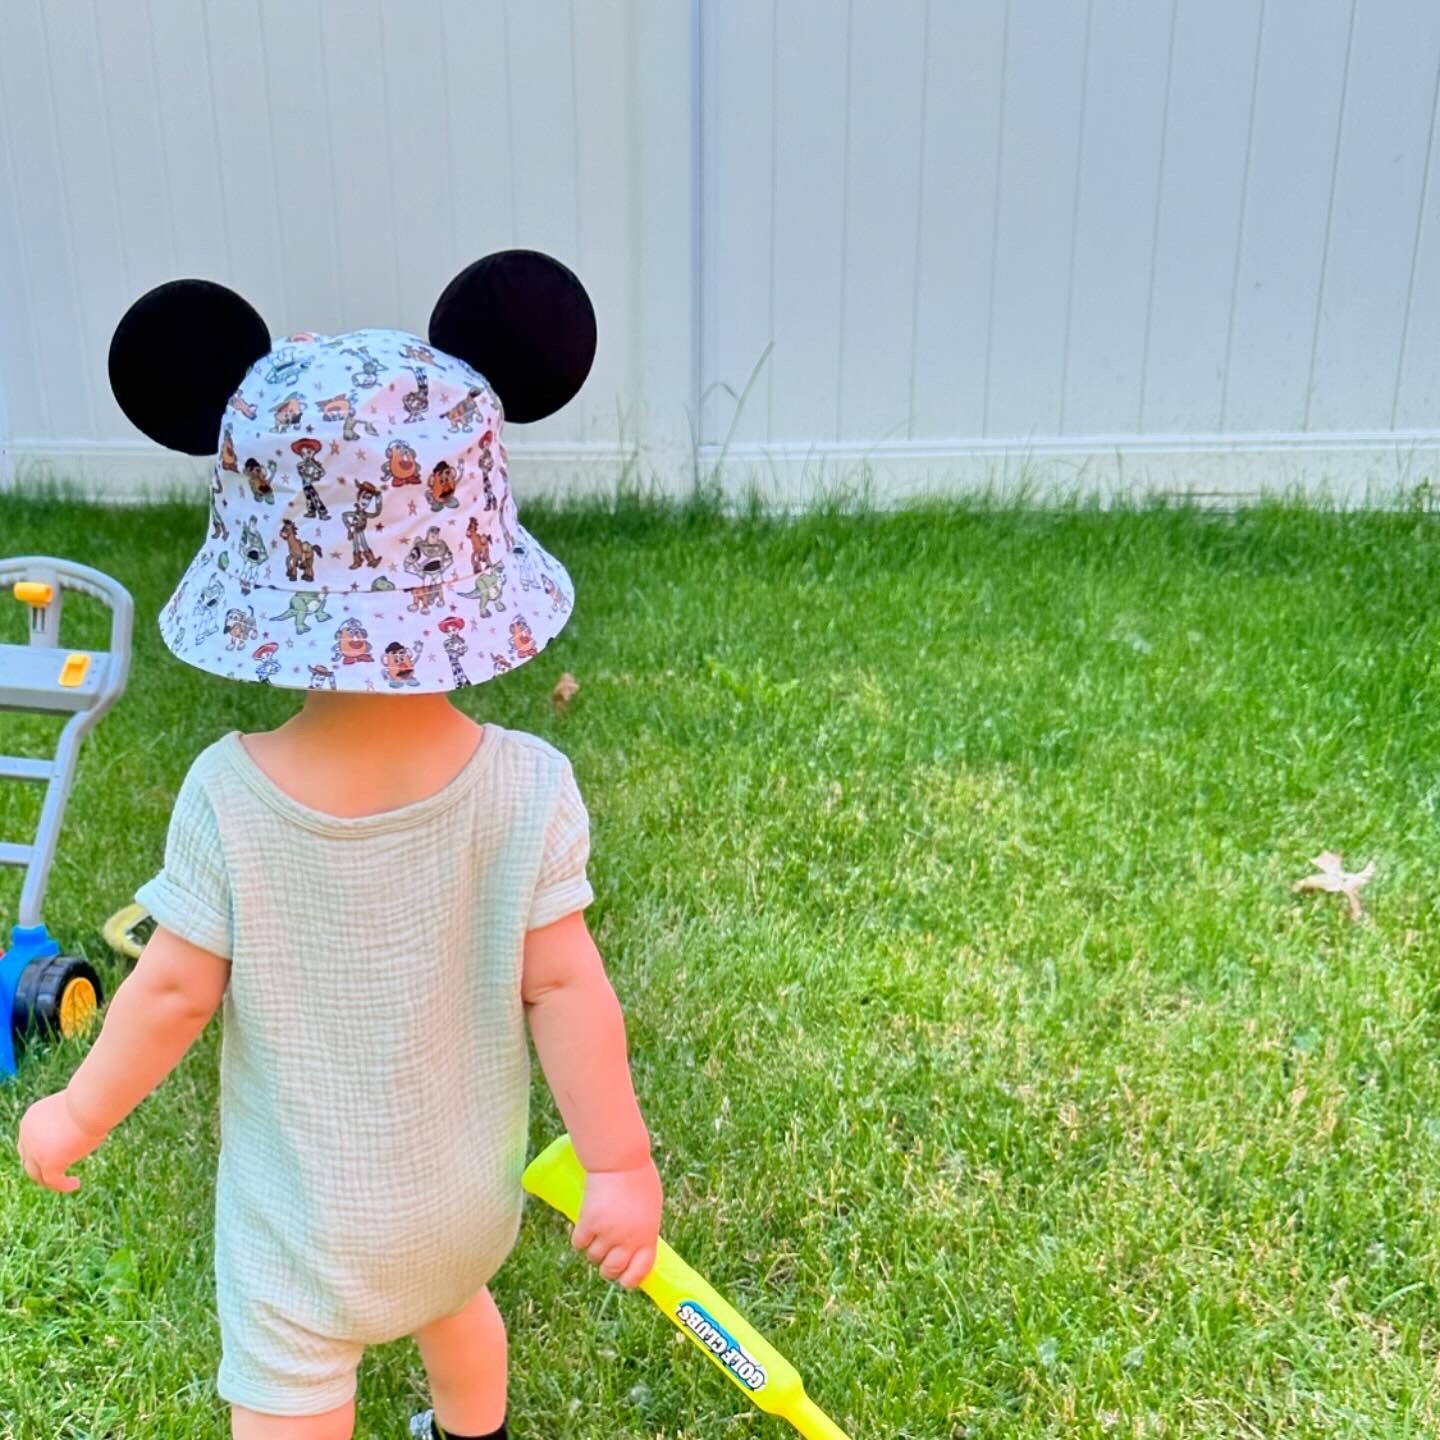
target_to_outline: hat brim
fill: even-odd
[[[521,526],[516,526],[516,545],[526,553],[522,564],[512,556],[482,577],[470,576],[422,588],[399,588],[400,579],[363,564],[355,570],[351,589],[306,587],[302,578],[286,587],[256,583],[233,568],[221,568],[226,547],[212,540],[196,556],[158,619],[162,639],[175,657],[209,674],[292,689],[325,689],[339,692],[409,694],[448,692],[481,683],[535,658],[564,627],[573,609],[574,589],[567,570]],[[410,662],[387,648],[394,644],[409,652]],[[371,589],[377,578],[398,588]],[[464,624],[442,628],[454,616]],[[529,631],[511,631],[517,619]]]

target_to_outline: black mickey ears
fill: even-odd
[[[428,335],[434,346],[467,362],[493,386],[509,419],[519,422],[538,420],[561,408],[578,392],[590,370],[597,343],[595,312],[580,280],[562,263],[535,251],[511,250],[494,253],[465,268],[446,288],[432,312]],[[165,283],[135,301],[117,326],[109,351],[109,378],[117,401],[134,426],[164,447],[195,455],[215,453],[225,407],[251,365],[270,351],[270,334],[261,316],[240,295],[214,282],[189,279]]]
[[[498,395],[507,419],[521,423],[541,419],[560,409],[579,391],[589,372],[597,344],[596,319],[590,299],[578,278],[561,262],[533,250],[511,250],[493,253],[466,268],[450,282],[434,308],[428,327],[431,345],[465,361],[488,381]]]
[[[166,448],[194,455],[213,455],[217,447],[224,409],[249,367],[271,349],[270,335],[261,316],[240,295],[214,282],[190,279],[168,282],[146,293],[129,308],[117,327],[109,349],[109,376],[113,393],[123,412],[139,430]]]

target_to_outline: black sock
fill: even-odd
[[[498,1428],[484,1436],[461,1436],[445,1430],[438,1423],[432,1416],[432,1440],[508,1440],[506,1424],[503,1420]]]

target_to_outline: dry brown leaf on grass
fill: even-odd
[[[578,683],[570,672],[565,672],[560,678],[553,689],[550,697],[552,705],[556,710],[561,712],[565,711],[571,699],[578,691],[579,687]]]
[[[1346,895],[1351,920],[1360,920],[1363,913],[1358,891],[1373,878],[1375,871],[1373,861],[1357,872],[1345,871],[1340,853],[1325,851],[1311,862],[1320,873],[1303,878],[1292,885],[1293,893],[1315,890]]]

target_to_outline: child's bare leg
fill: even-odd
[[[350,1440],[353,1429],[355,1407],[353,1401],[322,1415],[299,1417],[285,1417],[258,1413],[236,1406],[232,1407],[232,1440]]]
[[[507,1342],[504,1321],[486,1287],[456,1315],[429,1324],[414,1335],[430,1385],[435,1419],[443,1429],[456,1435],[485,1436],[497,1429],[506,1419],[507,1367]]]

